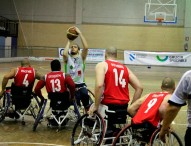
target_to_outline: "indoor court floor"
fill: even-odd
[[[47,128],[46,122],[38,125],[36,133],[32,131],[32,127],[35,120],[30,117],[25,119],[26,125],[23,126],[20,121],[15,121],[10,119],[6,119],[0,123],[0,146],[55,146],[53,145],[62,146],[70,146],[70,142],[71,132],[73,127],[73,123],[69,125],[60,131],[58,132],[54,129]],[[152,66],[149,68],[146,66],[132,66],[128,66],[137,76],[143,85],[144,89],[143,95],[155,91],[160,91],[161,82],[163,78],[168,76],[173,77],[177,85],[180,78],[185,71],[189,70],[189,68],[165,67],[160,67]],[[187,119],[186,116],[186,106],[181,108],[181,110],[178,115],[174,122],[173,127],[182,140],[183,142],[183,137],[185,132]],[[85,77],[86,82],[89,89],[94,92],[95,75],[94,68],[96,64],[87,64],[86,68]],[[20,62],[12,62],[8,63],[0,63],[0,84],[2,83],[2,79],[5,73],[9,71],[13,67],[19,66]],[[37,70],[43,74],[45,74],[50,71],[50,61],[43,62],[37,61],[31,63]],[[43,90],[43,94],[45,97],[47,96],[45,88]],[[133,91],[130,86],[130,93],[132,98]],[[12,85],[10,79],[8,86]]]

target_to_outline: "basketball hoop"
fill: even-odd
[[[162,24],[164,20],[164,18],[156,18],[157,23],[158,25],[162,25]]]

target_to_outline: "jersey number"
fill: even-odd
[[[25,75],[25,76],[22,84],[26,86],[24,87],[28,87],[29,83],[28,79],[27,81],[28,74]]]
[[[125,88],[126,84],[126,82],[124,78],[123,79],[124,70],[121,70],[119,76],[117,70],[118,69],[114,68],[113,71],[115,75],[115,84],[117,87],[119,83],[122,87],[123,88]]]
[[[149,102],[147,106],[148,106],[147,110],[143,113],[148,113],[148,112],[151,108],[152,107],[154,106],[157,101],[157,98],[152,99],[150,102]]]
[[[51,80],[50,81],[50,82],[52,86],[52,91],[55,92],[55,91],[58,92],[61,90],[60,80],[58,79],[54,79],[56,80],[53,79]]]

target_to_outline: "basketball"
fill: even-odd
[[[70,40],[74,40],[78,37],[78,33],[76,31],[74,27],[70,27],[67,31],[67,38]]]

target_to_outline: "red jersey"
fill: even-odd
[[[55,92],[63,93],[64,92],[67,90],[65,83],[65,74],[63,72],[59,71],[54,71],[52,72],[51,72],[45,75],[46,89],[48,93]]]
[[[160,118],[159,112],[159,108],[162,102],[166,95],[168,95],[168,93],[166,92],[155,92],[157,93],[152,93],[148,95],[148,96],[140,107],[136,114],[132,119],[132,122],[135,124],[140,124],[144,122],[145,121],[149,122],[150,123],[154,126],[157,127],[160,122],[161,116]]]
[[[30,67],[19,67],[18,66],[17,71],[14,78],[14,82],[16,86],[21,87],[21,86],[24,87],[33,87],[35,79],[35,72],[34,68]]]
[[[128,70],[126,66],[116,61],[112,60],[106,60],[105,62],[107,63],[108,67],[108,68],[105,74],[105,78],[104,83],[105,83],[105,87],[103,95],[103,98],[101,102],[103,104],[112,104],[123,105],[128,103],[130,99],[129,98],[129,91],[128,87],[129,81],[129,74]]]

